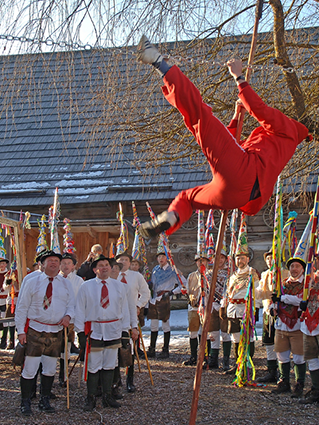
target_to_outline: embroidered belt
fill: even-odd
[[[6,299],[8,295],[8,294],[4,295],[0,295],[0,299]]]
[[[243,298],[241,299],[229,299],[229,302],[233,304],[245,304],[245,299]]]

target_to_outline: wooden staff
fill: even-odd
[[[249,55],[248,62],[245,79],[248,83],[250,80],[252,70],[251,65],[253,64],[256,48],[258,31],[258,27],[259,21],[262,15],[263,4],[263,0],[257,0],[256,7],[255,20],[254,27]],[[245,108],[241,108],[240,114],[237,127],[236,134],[236,139],[238,143],[240,140],[243,124],[245,112]]]
[[[138,324],[138,328],[140,337],[142,344],[143,350],[145,357],[145,358],[147,365],[148,370],[151,382],[151,385],[155,385],[154,384],[150,367],[149,362],[146,351],[142,335],[142,332],[140,324]]]
[[[64,337],[65,341],[64,352],[64,361],[65,369],[64,373],[67,385],[67,409],[69,409],[69,385],[68,366],[68,359],[67,346],[68,342],[67,331],[67,327],[64,327]]]
[[[141,373],[140,361],[139,356],[137,350],[136,344],[134,340],[133,342],[135,354],[137,360],[139,372]]]
[[[77,356],[77,357],[69,373],[68,374],[69,379],[71,375],[79,359],[80,359],[81,353]]]
[[[84,362],[80,361],[78,376],[78,388],[80,388],[81,382],[82,365],[82,363]]]
[[[218,269],[225,231],[228,212],[226,209],[222,214],[222,217],[218,233],[217,245],[216,254],[214,262],[212,278],[208,300],[206,306],[206,310],[202,332],[200,346],[199,350],[196,370],[193,387],[193,394],[189,424],[190,425],[195,425],[196,421],[200,387],[202,371],[202,364],[204,359],[206,344],[207,335],[210,322],[211,313],[217,278]]]

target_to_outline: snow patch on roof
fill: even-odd
[[[83,179],[79,180],[62,180],[58,182],[56,182],[56,186],[60,188],[61,187],[80,186],[90,186],[109,185],[114,184],[114,180],[103,180],[95,179],[89,180],[91,179]]]
[[[32,182],[17,183],[13,184],[1,185],[1,189],[8,190],[26,189],[31,190],[38,189],[42,189],[45,187],[47,187],[51,185],[47,182],[36,182],[34,181]]]
[[[64,178],[68,179],[69,178],[84,177],[88,178],[90,177],[94,177],[101,176],[103,173],[103,171],[92,171],[90,172],[83,172],[70,174],[66,174],[65,173]]]

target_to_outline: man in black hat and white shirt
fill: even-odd
[[[150,298],[150,292],[149,287],[143,276],[138,272],[129,269],[133,258],[126,252],[120,254],[116,256],[117,261],[123,266],[118,278],[128,288],[128,299],[130,314],[131,335],[134,342],[136,341],[139,335],[138,328],[138,316],[140,313],[140,309],[146,305]],[[134,362],[133,365],[128,368],[127,383],[126,383],[128,392],[135,392],[135,385],[133,384],[134,368]]]
[[[41,396],[39,404],[39,409],[48,413],[52,413],[56,410],[50,406],[49,398],[56,369],[57,359],[60,355],[63,328],[68,326],[71,318],[74,317],[74,295],[70,281],[59,274],[61,260],[62,256],[52,251],[48,251],[42,255],[41,260],[44,271],[26,282],[22,296],[17,306],[15,318],[19,341],[22,345],[26,344],[26,356],[21,378],[21,412],[27,416],[31,415],[31,393],[35,377],[41,361],[43,369],[41,376]]]

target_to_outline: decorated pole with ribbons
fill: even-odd
[[[281,261],[282,255],[281,248],[282,250],[282,191],[281,176],[279,175],[277,180],[276,197],[274,215],[274,228],[272,250],[273,257],[272,270],[272,283],[273,291],[277,293],[277,297],[281,295],[281,273],[282,265]]]
[[[128,233],[127,225],[124,221],[124,216],[121,203],[119,203],[119,211],[117,214],[117,218],[120,223],[120,234],[116,244],[117,249],[116,254],[117,255],[124,253],[128,248],[129,244]]]
[[[318,223],[319,201],[319,177],[318,175],[317,187],[314,200],[314,206],[312,214],[313,218],[309,244],[308,259],[305,274],[304,288],[303,295],[303,300],[306,301],[308,297],[308,293],[310,280],[311,276],[311,269],[315,251],[316,234],[318,231]]]
[[[233,273],[235,269],[234,257],[236,252],[237,246],[237,241],[236,237],[237,227],[238,213],[238,209],[234,209],[232,213],[230,224],[230,244],[228,258],[228,277],[230,277]]]
[[[295,250],[297,246],[296,227],[297,212],[293,211],[290,211],[288,217],[288,218],[283,228],[283,238],[281,246],[282,255],[282,259],[285,263],[286,260],[285,255],[285,247],[287,241],[288,251],[288,258],[292,257],[294,254]]]
[[[160,235],[160,238],[162,242],[164,247],[165,253],[169,261],[171,266],[174,270],[177,276],[179,282],[182,287],[185,288],[185,286],[182,280],[178,270],[176,266],[170,251],[167,240],[166,234],[163,231]],[[152,220],[155,220],[156,217],[149,203],[147,202],[146,201],[146,205]]]
[[[212,262],[213,264],[213,258],[215,254],[215,244],[213,235],[214,221],[213,211],[214,210],[210,209],[208,215],[206,223],[206,229],[205,236],[206,242],[207,256],[211,264]]]

